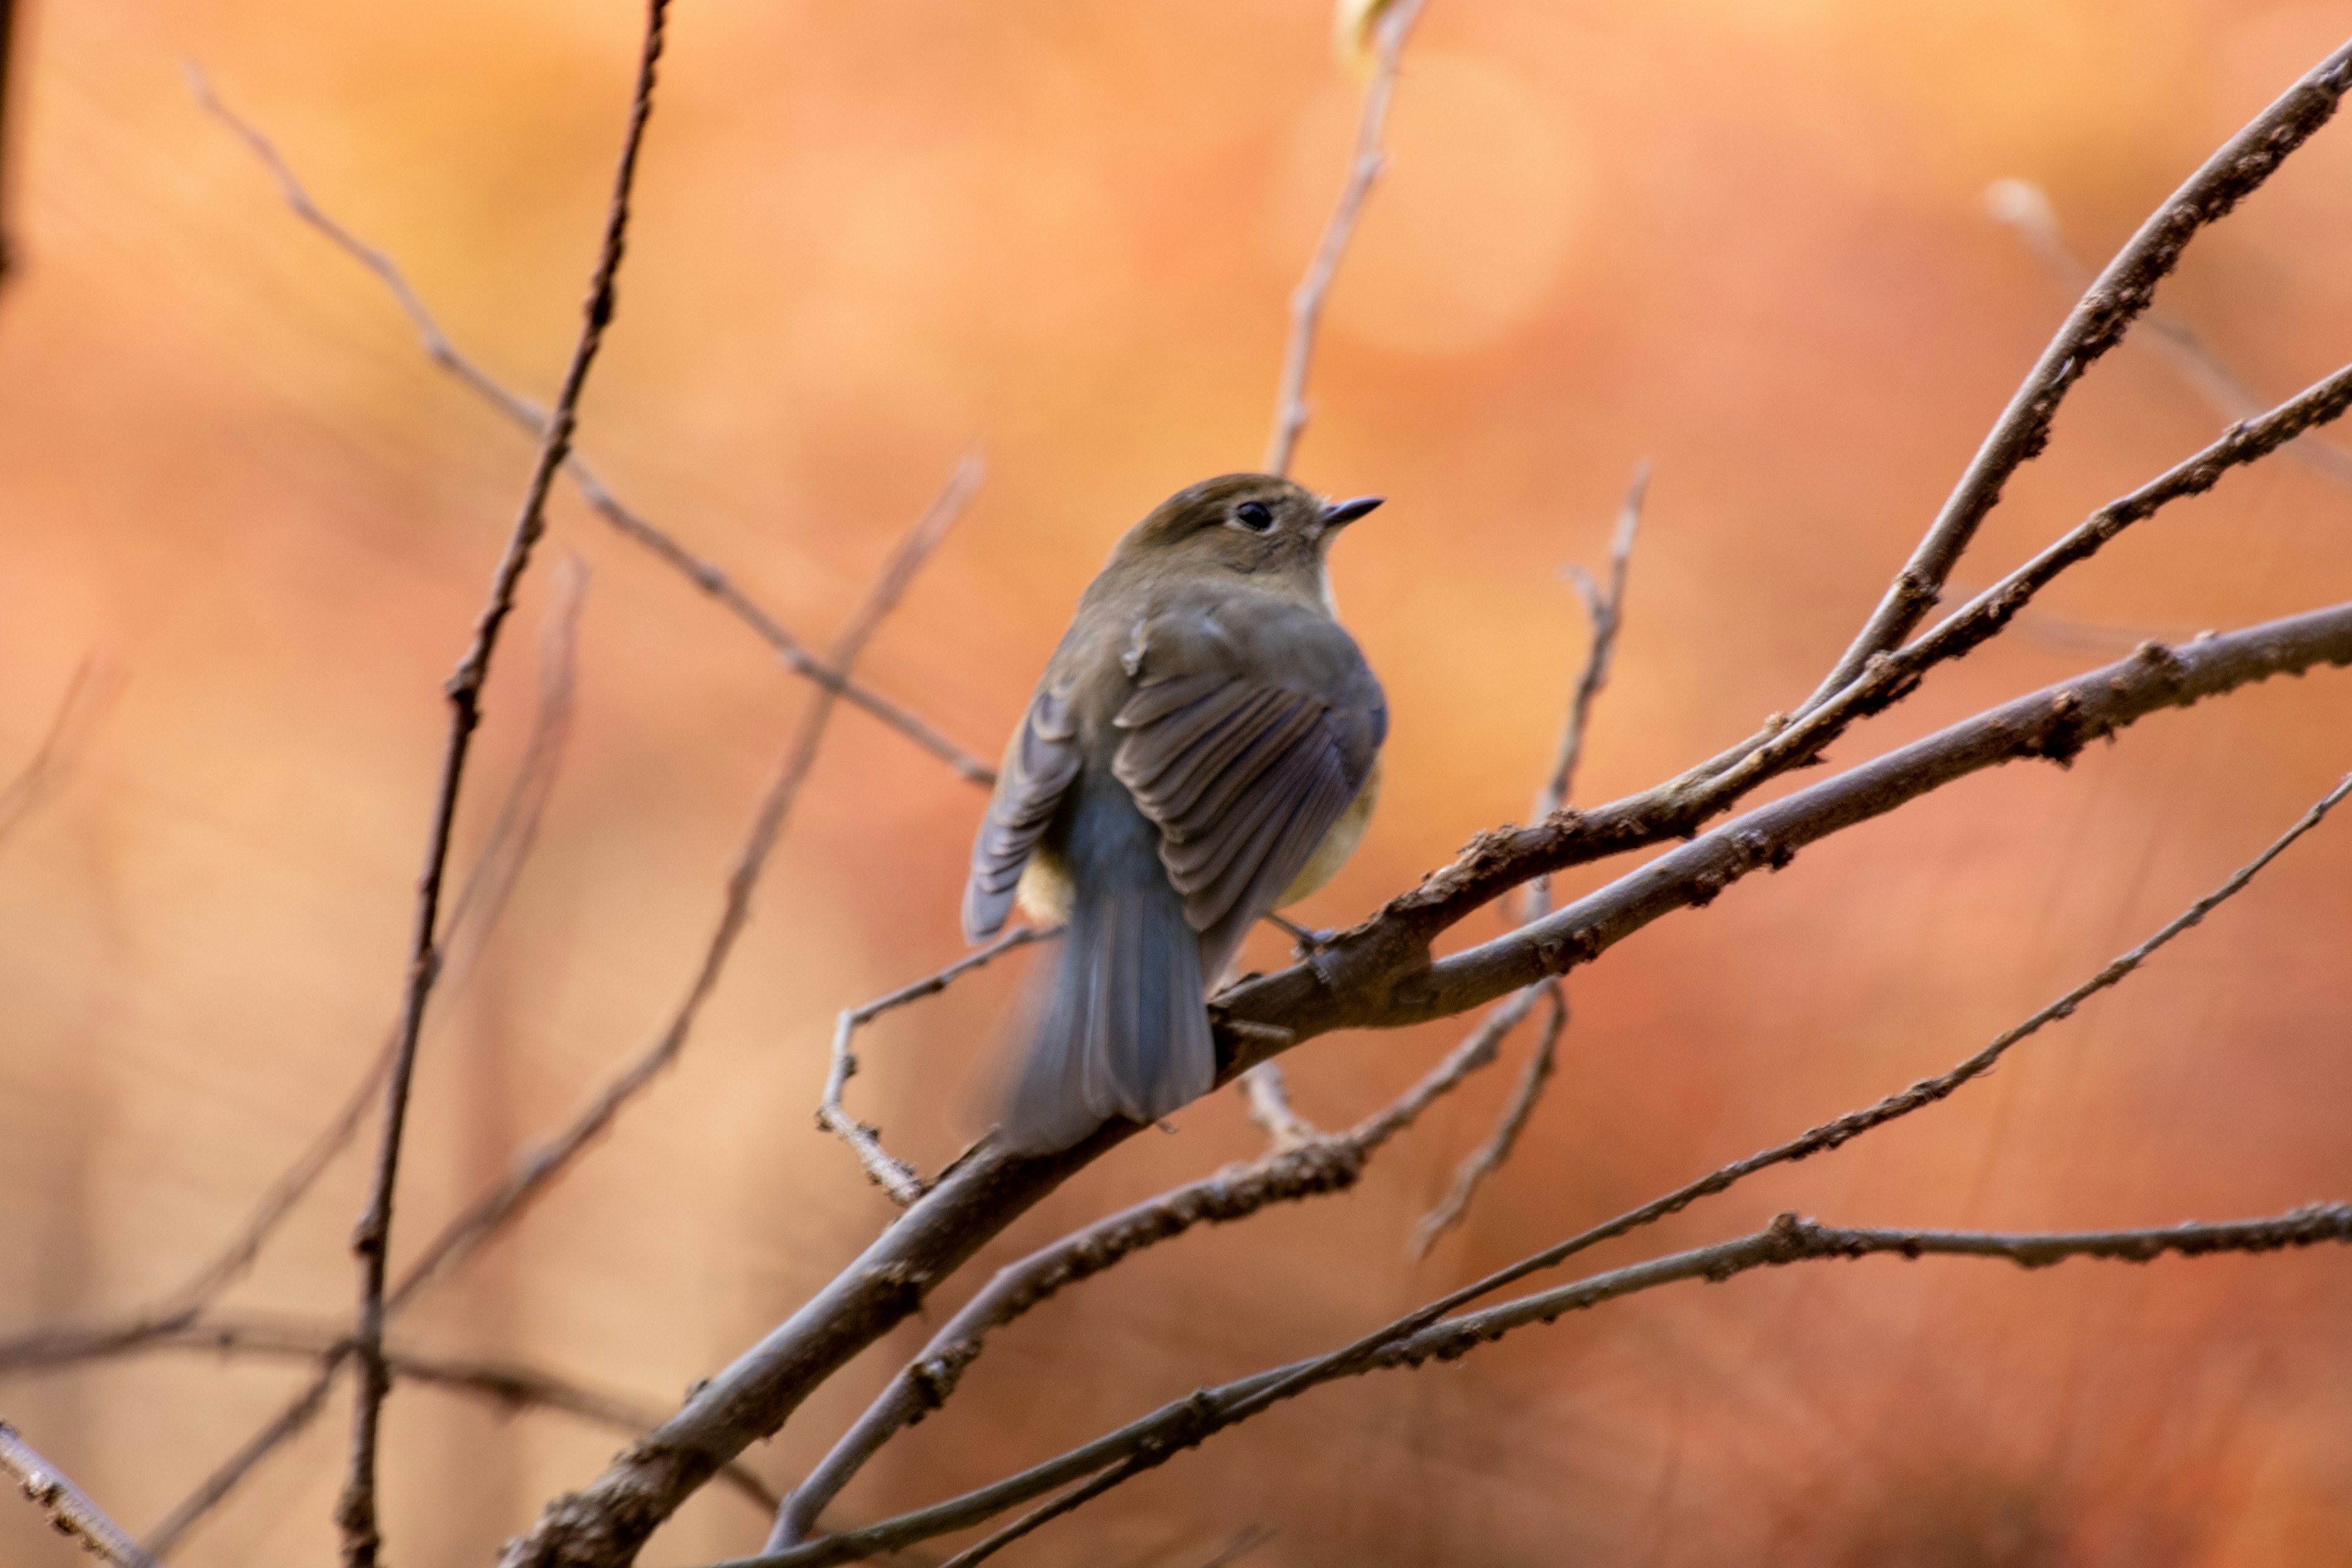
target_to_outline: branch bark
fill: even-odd
[[[2217,152],[2153,214],[2086,290],[1999,419],[1874,613],[1803,708],[1817,708],[1853,681],[1873,658],[1898,647],[1939,596],[1946,580],[2014,471],[2043,450],[2057,409],[2091,364],[2121,340],[2196,234],[2231,211],[2334,115],[2352,79],[2352,43],[2346,44],[2315,67]]]
[[[2313,1204],[2271,1218],[2100,1232],[2022,1234],[1827,1226],[1786,1212],[1759,1232],[1602,1273],[1475,1312],[1434,1321],[1370,1360],[1338,1367],[1307,1361],[1195,1393],[1094,1442],[987,1489],[855,1531],[824,1537],[789,1552],[727,1561],[712,1568],[809,1568],[862,1560],[980,1522],[1074,1481],[1085,1483],[950,1561],[974,1564],[1003,1544],[1305,1388],[1375,1370],[1454,1360],[1516,1330],[1671,1283],[1698,1279],[1718,1284],[1748,1271],[1805,1262],[1892,1255],[1907,1259],[1940,1256],[2001,1259],[2032,1270],[2080,1258],[2145,1263],[2170,1253],[2187,1257],[2265,1252],[2352,1241],[2352,1203]]]
[[[93,1501],[62,1472],[50,1464],[10,1425],[0,1419],[0,1468],[17,1483],[24,1495],[44,1512],[54,1530],[72,1539],[87,1552],[119,1568],[154,1568],[152,1559]]]
[[[360,1285],[354,1339],[357,1373],[350,1470],[337,1515],[346,1568],[374,1568],[382,1542],[374,1498],[380,1412],[391,1383],[382,1351],[391,1222],[411,1083],[423,1016],[441,961],[437,930],[441,890],[471,738],[480,721],[481,695],[503,626],[514,607],[518,586],[544,529],[545,500],[572,440],[580,397],[615,307],[615,283],[625,247],[630,196],[664,37],[667,0],[650,0],[634,93],[598,261],[590,286],[583,319],[516,520],[470,644],[446,689],[452,714],[418,892],[403,1014],[386,1086],[383,1126],[370,1196],[352,1244],[359,1261]]]

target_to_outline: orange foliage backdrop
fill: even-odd
[[[459,651],[528,467],[528,446],[418,353],[376,282],[289,216],[259,166],[196,109],[184,57],[277,138],[320,200],[399,258],[455,336],[501,376],[545,396],[570,341],[624,105],[637,6],[295,6],[280,0],[37,7],[23,39],[10,138],[20,271],[0,294],[0,773],[31,752],[59,695],[94,653],[122,679],[58,798],[0,842],[0,1329],[141,1300],[178,1279],[325,1119],[394,1012],[443,714],[436,687]],[[1621,487],[1655,459],[1628,624],[1579,795],[1651,783],[1811,689],[2047,336],[2066,300],[1979,195],[2002,175],[2051,192],[2079,249],[2103,257],[2230,132],[2352,30],[2352,4],[1713,0],[1673,6],[1434,0],[1399,98],[1393,158],[1333,296],[1302,476],[1391,502],[1342,549],[1341,604],[1390,690],[1395,718],[1381,813],[1363,852],[1308,914],[1350,921],[1473,831],[1523,814],[1583,637],[1564,561],[1598,562]],[[975,750],[992,753],[1113,536],[1165,492],[1262,449],[1285,302],[1338,186],[1356,88],[1317,3],[679,6],[642,179],[618,324],[586,401],[583,447],[625,494],[820,641],[972,442],[990,477],[866,667]],[[2028,1274],[1990,1265],[1880,1261],[1678,1287],[1517,1339],[1458,1366],[1320,1392],[1054,1528],[1031,1561],[1172,1566],[1203,1562],[1244,1526],[1276,1532],[1252,1560],[1276,1563],[2253,1563],[2352,1556],[2352,1259],[2337,1252]],[[1426,1262],[1402,1256],[1510,1070],[1444,1107],[1355,1193],[1145,1254],[1003,1334],[950,1409],[889,1450],[841,1500],[866,1519],[989,1478],[1209,1380],[1326,1345],[1559,1234],[1954,1060],[2150,930],[2249,855],[2352,763],[2352,682],[2340,673],[2167,714],[2071,770],[1975,778],[1648,932],[1570,984],[1575,1018],[1552,1097],[1498,1183]],[[853,1255],[891,1211],[811,1116],[833,1015],[960,951],[953,925],[976,792],[856,713],[844,713],[731,973],[678,1068],[576,1175],[398,1335],[452,1353],[522,1355],[667,1406]],[[1990,1226],[2153,1224],[2351,1195],[2352,828],[2330,825],[2242,900],[1990,1081],[1832,1159],[1773,1173],[1667,1237],[1720,1236],[1787,1206],[1823,1218]],[[578,731],[541,847],[472,982],[437,1010],[425,1042],[400,1237],[412,1246],[631,1052],[683,987],[735,842],[807,692],[738,626],[560,496],[552,546],[592,565]],[[2048,613],[1847,743],[1871,749],[2103,659],[2145,634],[2236,625],[2352,594],[2352,494],[2289,460],[2167,513],[2047,597]],[[2352,125],[2333,127],[2210,237],[2163,294],[2265,392],[2282,396],[2352,348]],[[0,1407],[135,1530],[148,1525],[303,1375],[164,1353],[0,1386]],[[409,1565],[486,1561],[614,1445],[553,1415],[505,1419],[430,1390],[395,1394],[386,1530]],[[2127,347],[2070,405],[1961,575],[1974,584],[2211,435],[2220,419],[2156,358]],[[896,1148],[935,1166],[971,1131],[970,1087],[1018,977],[993,973],[873,1035],[852,1099]],[[267,1468],[182,1553],[189,1567],[317,1563],[331,1552],[340,1408]],[[1141,1139],[1045,1204],[978,1267],[1255,1148],[1232,1096]],[[256,1309],[343,1314],[362,1162],[348,1156],[235,1299]],[[1373,1105],[1454,1030],[1318,1041],[1291,1059],[1310,1116],[1332,1123]],[[910,1323],[751,1458],[780,1480],[800,1474],[927,1327]],[[525,729],[528,637],[500,665],[462,854]],[[698,1499],[649,1562],[740,1552],[764,1528],[737,1498]],[[0,1559],[74,1561],[0,1499]]]

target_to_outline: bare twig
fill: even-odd
[[[665,531],[619,500],[576,452],[566,450],[562,466],[593,510],[621,533],[656,555],[748,626],[790,670],[865,710],[950,766],[961,779],[983,788],[992,787],[995,772],[917,714],[850,679],[845,670],[814,656],[803,642],[748,595],[718,564],[691,552]],[[269,138],[219,100],[201,69],[186,67],[190,86],[200,105],[235,133],[268,169],[292,213],[383,281],[416,331],[429,358],[513,423],[536,437],[544,433],[545,414],[535,403],[509,390],[456,347],[387,253],[361,239],[316,204]]]
[[[23,768],[0,789],[0,840],[54,794],[64,777],[70,772],[118,684],[115,675],[93,658],[86,658],[77,668],[41,741]]]
[[[1608,584],[1603,589],[1584,568],[1571,563],[1568,570],[1587,611],[1591,637],[1586,660],[1575,688],[1550,772],[1537,801],[1535,819],[1546,818],[1568,805],[1594,704],[1607,684],[1622,616],[1632,554],[1637,539],[1652,469],[1646,459],[1637,464],[1621,506],[1610,549]]]
[[[152,1559],[91,1500],[27,1443],[16,1429],[0,1419],[0,1468],[44,1513],[54,1530],[75,1540],[85,1551],[119,1568],[153,1568]]]
[[[1280,1062],[1268,1059],[1242,1076],[1240,1082],[1250,1118],[1268,1134],[1270,1152],[1277,1154],[1318,1140],[1321,1135],[1313,1123],[1298,1113],[1290,1102],[1286,1079]]]
[[[1538,796],[1532,820],[1547,821],[1564,809],[1570,801],[1593,706],[1606,685],[1622,614],[1632,552],[1638,534],[1651,469],[1646,459],[1637,465],[1620,510],[1611,546],[1608,586],[1604,588],[1580,565],[1568,568],[1586,608],[1590,632],[1587,657],[1571,697],[1552,769]],[[1555,978],[1530,989],[1549,995],[1551,1011],[1538,1043],[1493,1131],[1458,1167],[1447,1195],[1419,1221],[1407,1249],[1414,1258],[1424,1258],[1439,1237],[1460,1223],[1478,1188],[1507,1162],[1552,1075],[1559,1041],[1570,1016],[1564,989]],[[1526,885],[1524,920],[1540,919],[1552,906],[1549,877],[1538,875]]]
[[[1306,392],[1324,300],[1340,262],[1353,237],[1359,217],[1386,160],[1381,142],[1406,41],[1425,0],[1393,0],[1374,22],[1376,63],[1363,97],[1348,176],[1307,268],[1291,297],[1289,328],[1278,384],[1274,425],[1263,465],[1265,472],[1282,476],[1288,472],[1309,413]]]
[[[662,1415],[622,1396],[595,1390],[543,1369],[517,1363],[438,1357],[387,1346],[384,1354],[395,1379],[482,1398],[509,1412],[544,1408],[636,1436],[658,1425]],[[348,1334],[331,1325],[264,1319],[213,1320],[156,1338],[146,1348],[270,1360],[301,1360],[331,1371],[349,1359],[352,1347]],[[743,1497],[771,1512],[780,1504],[777,1497],[751,1470],[734,1463],[721,1477]]]
[[[2208,342],[2182,319],[2152,305],[2142,319],[2151,336],[2144,341],[2193,389],[2225,417],[2243,420],[2258,414],[2268,405]],[[1987,210],[1997,220],[2015,229],[2063,287],[2077,291],[2087,286],[2093,274],[2065,243],[2055,211],[2045,192],[2026,180],[2009,178],[1997,181],[1984,193]],[[2352,454],[2316,435],[2305,435],[2288,445],[2284,454],[2338,481],[2352,482]]]
[[[320,1413],[346,1353],[329,1359],[303,1390],[173,1508],[145,1537],[146,1549],[158,1559],[169,1553],[191,1529],[230,1495],[248,1475],[281,1446],[301,1431]]]
[[[561,563],[551,580],[550,601],[542,628],[539,701],[524,752],[496,819],[448,913],[440,991],[446,995],[460,987],[501,913],[533,845],[561,766],[576,695],[576,630],[587,577],[585,565],[573,557]],[[329,1124],[264,1194],[236,1234],[194,1274],[153,1302],[109,1323],[41,1327],[0,1342],[0,1370],[60,1365],[111,1354],[184,1330],[251,1267],[266,1242],[352,1138],[381,1090],[397,1039],[395,1021],[362,1079]]]
[[[451,721],[418,891],[402,1022],[385,1090],[384,1121],[369,1201],[353,1237],[361,1278],[354,1338],[357,1373],[350,1473],[337,1513],[346,1568],[374,1568],[381,1542],[374,1497],[380,1413],[391,1384],[382,1351],[391,1220],[415,1053],[425,1007],[440,963],[438,922],[440,897],[466,762],[480,714],[480,698],[502,626],[513,607],[519,584],[542,532],[547,495],[570,444],[581,395],[615,305],[615,283],[624,251],[631,188],[648,115],[668,0],[648,0],[645,39],[604,233],[580,331],[510,536],[471,641],[446,689]]]
[[[1408,1248],[1414,1258],[1424,1258],[1439,1237],[1461,1222],[1480,1185],[1501,1168],[1512,1152],[1554,1069],[1558,1044],[1570,1016],[1561,989],[1556,980],[1531,989],[1548,998],[1550,1005],[1536,1047],[1491,1134],[1458,1168],[1447,1195],[1418,1222]]]
[[[835,1131],[854,1150],[869,1177],[901,1208],[919,1198],[928,1186],[914,1167],[888,1154],[879,1142],[879,1130],[851,1116],[842,1103],[847,1083],[857,1068],[857,1060],[851,1048],[855,1033],[883,1013],[940,993],[965,974],[980,969],[1008,952],[1058,935],[1058,930],[1023,926],[926,977],[857,1007],[844,1010],[838,1016],[828,1074],[817,1116],[819,1127]]]
[[[2324,60],[2211,156],[2144,225],[2085,291],[1985,440],[1919,544],[1857,637],[1800,712],[1818,708],[1862,676],[1874,656],[1895,650],[1937,602],[1947,578],[2014,471],[2042,450],[2058,406],[2093,362],[2121,340],[2198,231],[2225,216],[2333,116],[2352,78],[2352,44],[2347,44]]]
[[[1515,1330],[1667,1284],[1693,1279],[1718,1282],[1755,1269],[1803,1262],[1889,1255],[1910,1259],[1929,1256],[1993,1258],[2034,1270],[2079,1258],[2146,1263],[2167,1254],[2260,1253],[2352,1240],[2352,1203],[2313,1204],[2271,1218],[2088,1233],[1999,1233],[1831,1227],[1785,1213],[1759,1232],[1602,1273],[1475,1312],[1433,1321],[1370,1360],[1340,1365],[1331,1358],[1297,1363],[1192,1394],[1096,1441],[988,1488],[856,1531],[826,1536],[787,1552],[730,1561],[714,1568],[810,1568],[860,1560],[976,1523],[1073,1482],[1084,1483],[952,1561],[975,1563],[1001,1545],[1284,1399],[1318,1384],[1376,1370],[1454,1360]]]

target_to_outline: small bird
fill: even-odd
[[[999,1131],[1010,1148],[1040,1154],[1071,1146],[1115,1115],[1150,1123],[1209,1091],[1217,1064],[1204,1001],[1256,921],[1322,886],[1360,841],[1374,802],[1388,713],[1381,687],[1335,613],[1325,561],[1333,538],[1381,503],[1379,497],[1329,503],[1285,478],[1239,473],[1204,480],[1171,496],[1121,538],[1085,594],[1011,741],[975,844],[961,921],[975,943],[1000,930],[1016,897],[1031,920],[1066,925],[1031,1040],[1003,1104]]]

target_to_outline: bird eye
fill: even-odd
[[[1243,503],[1234,510],[1234,521],[1253,531],[1265,532],[1271,529],[1274,521],[1273,515],[1268,508],[1261,502],[1251,500]]]

